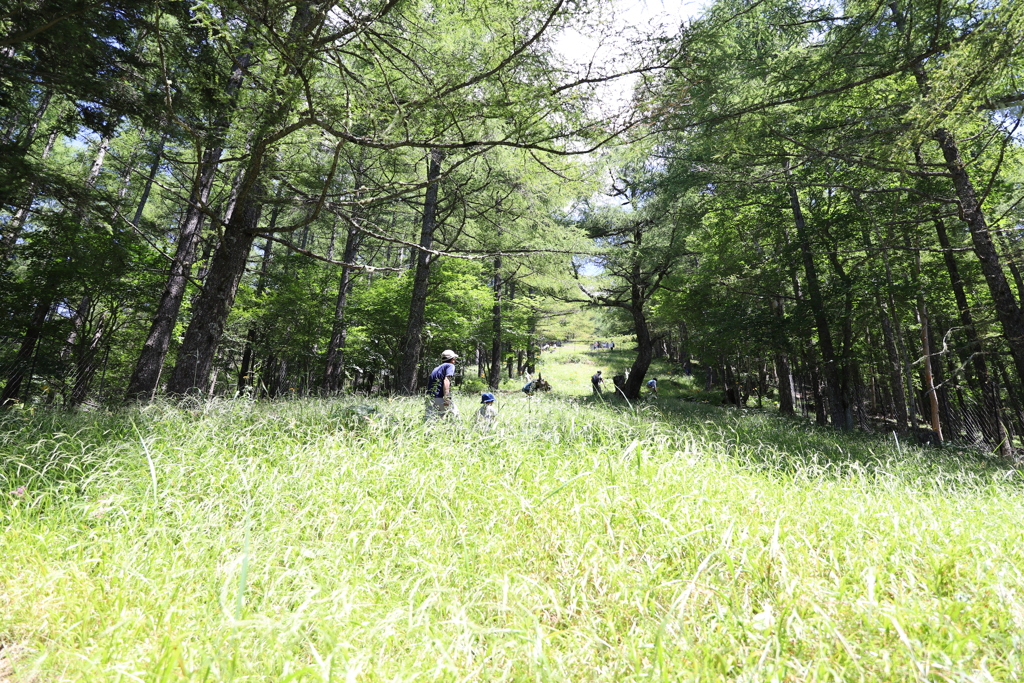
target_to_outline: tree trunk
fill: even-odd
[[[639,398],[645,377],[653,358],[653,343],[642,302],[638,301],[638,286],[634,284],[632,288],[634,292],[634,304],[630,310],[633,320],[637,343],[637,353],[624,387],[625,397],[631,400],[635,400]]]
[[[345,317],[348,296],[351,290],[353,278],[353,270],[348,264],[353,264],[362,241],[362,234],[355,225],[349,224],[344,251],[342,258],[343,264],[339,283],[331,337],[326,356],[324,387],[327,392],[336,393],[342,388],[344,376],[344,350],[347,333],[347,327]]]
[[[526,364],[525,369],[531,376],[535,372],[536,364],[536,315],[531,315],[529,319],[529,325],[526,346]]]
[[[807,291],[818,334],[819,346],[823,363],[823,373],[828,394],[829,404],[833,427],[844,430],[853,429],[852,414],[848,407],[838,362],[834,348],[828,319],[820,289],[817,271],[806,225],[795,184],[790,180],[787,186],[805,273]],[[783,169],[788,180],[791,176],[788,161]]]
[[[775,369],[778,380],[779,402],[779,412],[784,415],[794,415],[794,407],[793,384],[792,375],[788,355],[783,351],[779,351],[774,354]],[[784,302],[781,298],[771,299],[771,307],[774,315],[780,324],[784,324],[785,318]]]
[[[940,218],[933,221],[951,283],[960,318],[967,340],[967,350],[982,396],[981,418],[983,437],[989,445],[999,450],[1001,455],[1009,455],[1010,451],[1000,413],[998,396],[989,374],[982,344],[976,330],[963,283],[944,223]]]
[[[0,272],[6,269],[6,262],[12,253],[18,238],[31,211],[35,200],[36,185],[34,181],[28,187],[25,200],[18,208],[8,224],[8,228],[0,240]],[[51,153],[59,133],[55,129],[48,138],[41,155],[41,160],[45,161]]]
[[[886,306],[880,294],[876,299],[879,310],[885,348],[888,361],[889,378],[891,387],[895,414],[894,414],[897,430],[901,432],[906,431],[908,427],[908,413],[904,379],[902,369],[902,364],[891,322]]]
[[[1014,438],[1014,431],[1018,434],[1024,434],[1024,413],[1017,389],[1008,376],[1005,366],[997,361],[996,366],[1001,376],[1006,387],[1009,404],[1009,416],[1008,425],[1012,426],[1007,431],[1007,441],[1012,442]],[[1008,451],[1012,454],[1013,451],[1011,447]]]
[[[811,361],[810,368],[810,383],[816,422],[820,426],[826,426],[828,422],[826,407],[826,400],[821,391],[821,382],[817,364]]]
[[[425,196],[419,244],[421,248],[416,255],[416,263],[409,314],[403,348],[403,354],[397,376],[397,384],[399,392],[410,395],[417,391],[418,368],[422,349],[422,333],[425,322],[425,312],[430,270],[433,259],[426,250],[431,249],[436,222],[439,182],[441,174],[441,165],[445,155],[444,151],[439,149],[431,149],[429,154],[428,171],[428,184]]]
[[[82,404],[85,400],[95,374],[97,357],[108,319],[108,312],[103,312],[96,323],[93,333],[87,342],[79,341],[79,347],[76,352],[76,372],[75,381],[68,402],[68,406],[73,408]]]
[[[42,335],[44,323],[52,307],[52,298],[48,295],[36,303],[31,319],[16,355],[4,389],[0,397],[0,407],[8,407],[16,401],[20,393],[26,372],[29,367],[37,344]]]
[[[189,279],[203,225],[207,205],[221,157],[230,114],[234,108],[237,94],[252,57],[246,53],[239,56],[230,75],[225,89],[229,103],[227,109],[215,122],[213,128],[213,143],[204,152],[197,170],[167,280],[148,335],[135,366],[126,394],[126,401],[150,401],[155,393]]]
[[[244,271],[259,222],[261,205],[257,203],[262,198],[255,191],[243,193],[241,205],[225,228],[223,237],[212,259],[210,269],[202,291],[192,308],[192,317],[186,331],[171,380],[168,385],[168,392],[173,395],[205,395],[209,387],[209,378],[214,357]]]
[[[167,135],[161,135],[157,144],[153,152],[153,159],[137,205],[132,222],[137,227],[142,218],[144,210],[162,160],[162,156],[166,140]]]
[[[924,397],[923,403],[927,405],[931,429],[935,432],[938,442],[942,442],[942,429],[940,420],[938,400],[932,369],[933,364],[932,360],[931,341],[927,308],[923,290],[920,285],[920,251],[915,251],[915,285],[917,285],[917,316],[920,327],[920,334],[922,353],[922,373]]]
[[[1019,381],[1024,380],[1024,316],[1010,288],[1000,263],[999,257],[990,235],[986,219],[952,133],[944,129],[938,129],[934,134],[942,151],[958,197],[962,218],[969,228],[975,253],[979,261],[994,304],[996,315],[1011,353]]]
[[[241,396],[251,384],[254,365],[254,348],[258,340],[259,335],[255,326],[251,324],[247,331],[246,340],[237,378],[236,391]],[[267,275],[272,258],[273,241],[269,238],[264,242],[263,255],[255,293],[257,300],[263,293],[265,288]],[[275,224],[279,205],[275,205],[273,218],[271,222]]]
[[[491,366],[489,371],[488,384],[492,390],[498,389],[501,380],[502,338],[502,284],[501,257],[497,256],[494,261],[493,289],[494,301],[492,308],[492,321]]]

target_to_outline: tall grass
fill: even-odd
[[[770,416],[695,404],[626,406],[584,398],[504,393],[495,430],[479,431],[469,421],[424,424],[419,400],[375,400],[377,412],[363,417],[348,401],[216,402],[188,410],[162,405],[120,414],[7,414],[0,426],[0,641],[13,656],[13,680],[263,680],[267,681],[488,680],[1010,680],[1024,678],[1021,476],[969,453],[911,449],[888,439],[836,435]],[[464,417],[476,408],[476,398],[460,397]]]

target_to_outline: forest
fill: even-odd
[[[443,348],[462,356],[461,383],[478,391],[534,372],[542,343],[616,337],[636,344],[623,395],[636,400],[654,359],[665,360],[731,406],[755,404],[839,430],[910,433],[925,441],[978,447],[1011,460],[1024,445],[1023,207],[1024,3],[1007,0],[716,0],[679,26],[625,26],[603,0],[319,1],[38,0],[10,3],[0,16],[0,400],[6,409],[100,410],[172,400],[420,393]]]

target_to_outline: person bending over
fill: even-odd
[[[442,363],[431,372],[427,390],[428,396],[425,419],[447,418],[452,419],[459,417],[458,410],[451,399],[451,382],[455,372],[455,362],[459,359],[453,350],[444,350],[441,355]]]

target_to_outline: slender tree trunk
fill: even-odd
[[[936,340],[936,332],[949,326],[942,324],[942,319],[932,317],[929,327],[930,346],[933,360],[932,369],[940,422],[943,426],[942,434],[944,440],[952,440],[956,432],[951,413],[948,388],[946,381],[944,367],[942,360],[945,349]],[[941,334],[938,339],[942,339]]]
[[[500,385],[502,351],[502,284],[501,257],[497,256],[494,261],[493,289],[494,301],[492,308],[492,334],[491,353],[492,359],[488,381],[489,387],[495,391]]]
[[[828,420],[826,406],[826,399],[821,390],[821,381],[817,363],[812,357],[809,361],[810,376],[809,377],[816,423],[820,426],[827,426]]]
[[[536,317],[532,314],[529,319],[529,326],[526,347],[526,363],[525,370],[532,376],[536,368]]]
[[[69,407],[76,407],[82,404],[85,400],[95,374],[98,354],[109,317],[106,311],[99,316],[93,333],[87,342],[81,343],[76,354],[76,372],[75,381],[68,402]]]
[[[354,262],[361,244],[362,234],[351,224],[348,229],[342,260],[344,264],[340,276],[331,338],[327,350],[324,383],[325,390],[330,393],[335,393],[342,388],[344,376],[344,351],[347,334],[347,326],[345,318],[348,296],[351,290],[353,278],[353,269],[347,265]]]
[[[888,363],[889,376],[895,413],[894,417],[898,431],[902,432],[908,430],[908,413],[902,364],[891,322],[885,303],[879,294],[876,299],[879,310],[879,315]]]
[[[997,362],[997,367],[1005,385],[1009,402],[1009,416],[1008,425],[1012,425],[1012,429],[1008,429],[1007,440],[1012,443],[1015,431],[1017,435],[1024,434],[1024,414],[1017,387],[1011,380],[1004,365]]]
[[[774,354],[775,369],[778,380],[779,402],[779,412],[784,415],[791,415],[795,413],[794,405],[793,384],[792,373],[788,356],[785,351],[779,351]],[[771,307],[774,315],[780,324],[784,324],[785,318],[784,302],[780,297],[771,300]]]
[[[9,222],[7,230],[0,239],[0,271],[6,270],[6,261],[11,255],[29,214],[35,201],[37,183],[31,182],[27,190],[26,197]],[[50,155],[59,133],[55,129],[48,138],[41,155],[41,160],[45,161]]]
[[[828,394],[833,426],[837,429],[850,430],[853,426],[851,420],[852,415],[848,409],[839,366],[833,344],[828,318],[820,288],[817,271],[806,225],[795,184],[791,180],[787,184],[796,229],[797,237],[802,256],[807,290],[818,335],[819,348],[823,362],[823,371]],[[784,169],[787,180],[791,177],[788,161]]]
[[[134,225],[138,226],[142,218],[148,199],[162,160],[162,156],[166,140],[167,135],[161,135],[153,152],[153,159],[136,208],[132,221]]]
[[[258,340],[258,334],[255,325],[251,325],[247,331],[246,340],[240,365],[236,386],[237,393],[241,396],[251,384],[254,366],[254,349]],[[257,299],[263,294],[272,257],[272,250],[273,242],[269,237],[264,244],[261,266],[255,294]],[[276,221],[277,206],[275,206],[272,222]]]
[[[29,368],[37,344],[42,335],[44,325],[47,317],[52,307],[52,298],[45,295],[43,299],[37,302],[26,332],[15,358],[11,371],[8,375],[7,382],[3,391],[0,395],[0,407],[8,407],[16,401],[20,393],[27,368]]]
[[[920,334],[922,353],[922,366],[924,401],[928,407],[930,425],[940,443],[943,439],[939,411],[938,399],[933,374],[933,369],[929,320],[925,298],[920,283],[920,251],[915,251],[915,284],[917,288],[917,316],[920,327]]]
[[[938,129],[934,134],[942,151],[955,188],[963,218],[969,229],[975,253],[979,261],[994,304],[996,316],[1002,327],[1003,334],[1011,353],[1019,381],[1024,378],[1024,316],[1009,286],[988,228],[986,218],[952,133],[944,129]]]
[[[155,393],[191,272],[209,198],[223,151],[224,140],[240,86],[252,56],[246,53],[239,56],[230,75],[225,89],[229,102],[227,109],[214,124],[213,143],[204,152],[197,170],[185,215],[178,237],[177,246],[165,286],[147,337],[130,379],[126,397],[128,401],[150,401]]]
[[[981,417],[983,437],[989,445],[999,450],[1001,455],[1009,455],[1010,451],[1000,413],[998,396],[990,376],[981,340],[978,336],[954,252],[953,253],[944,222],[940,218],[933,221],[951,283],[960,318],[967,340],[967,350],[982,396],[982,404]]]
[[[430,270],[433,259],[427,251],[432,248],[438,204],[438,195],[441,167],[445,153],[439,149],[430,149],[427,178],[428,184],[425,195],[419,244],[422,249],[417,250],[416,261],[409,315],[403,347],[403,354],[397,376],[397,384],[399,392],[410,395],[417,391],[418,368],[422,351],[422,333],[425,322],[425,312]]]

